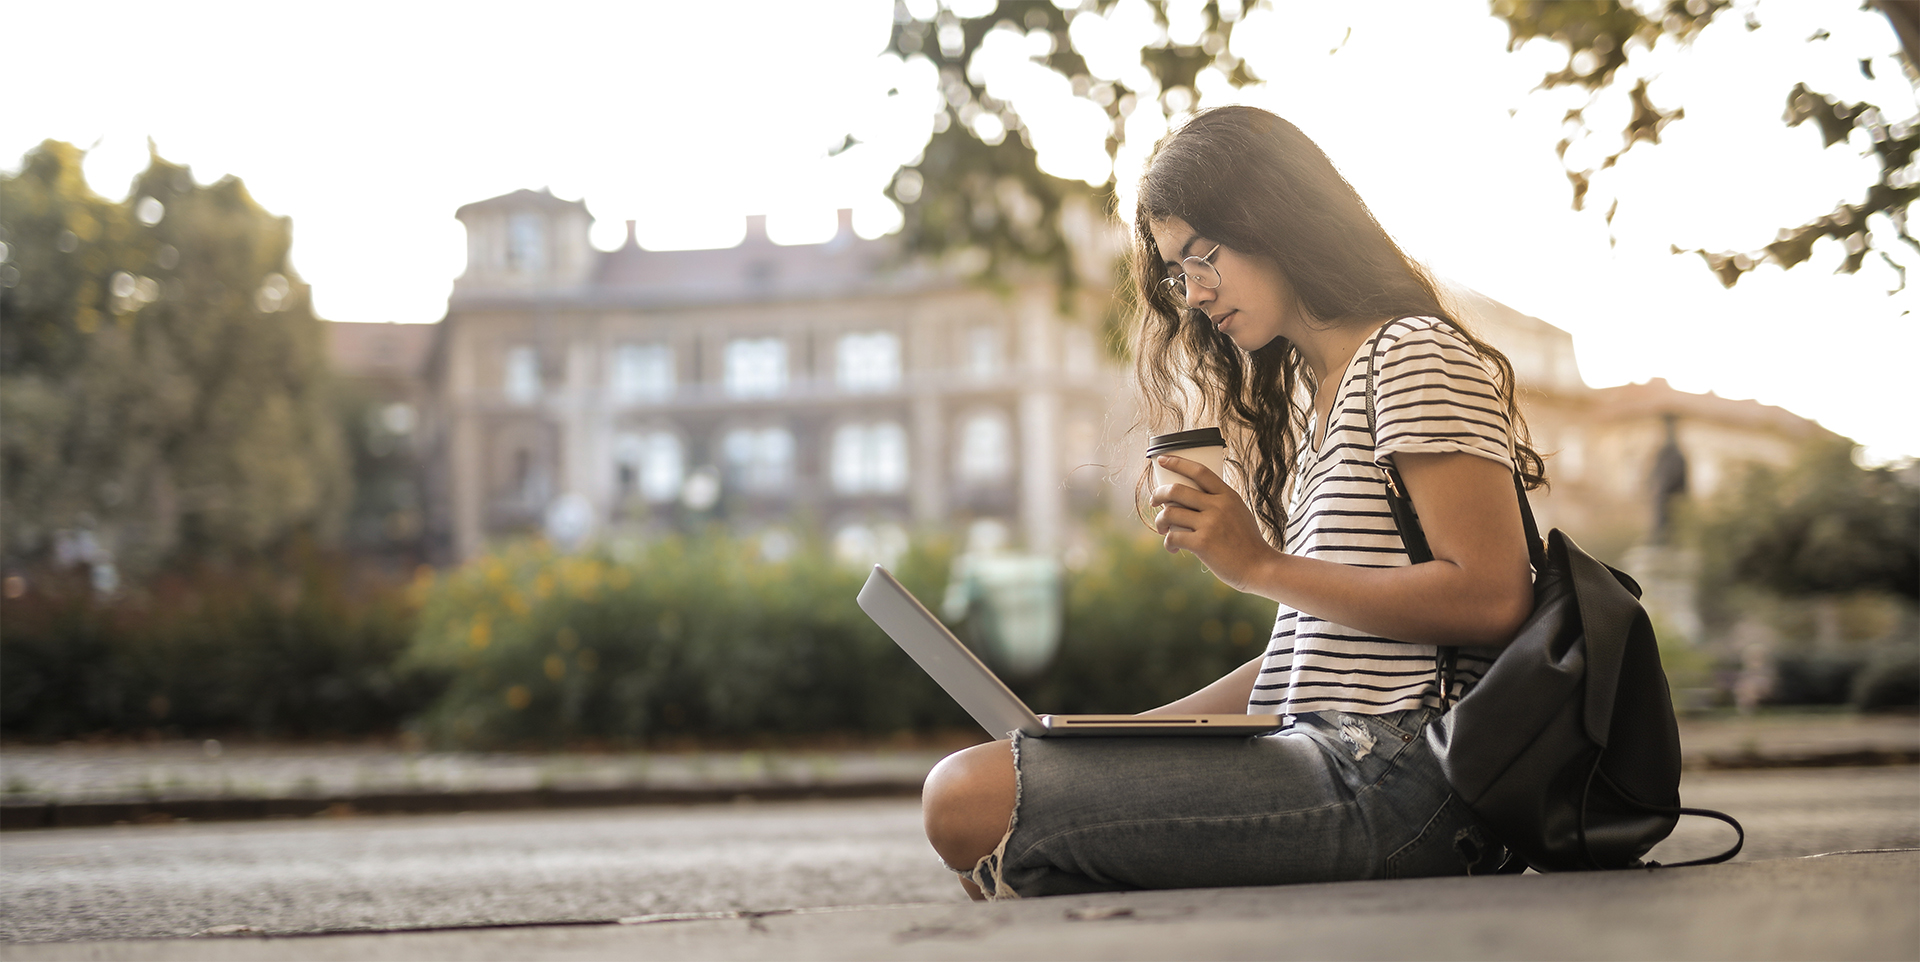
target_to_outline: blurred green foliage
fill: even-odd
[[[437,743],[462,745],[551,744],[582,740],[633,742],[681,737],[834,732],[871,734],[973,727],[968,717],[859,610],[854,599],[867,573],[831,560],[814,544],[779,562],[763,560],[752,543],[708,535],[654,542],[622,554],[561,555],[538,543],[507,547],[416,587],[422,608],[419,632],[402,665],[450,677],[445,695],[422,717],[422,731]],[[1039,711],[1137,711],[1189,694],[1263,650],[1273,605],[1226,589],[1189,556],[1169,556],[1149,537],[1110,530],[1088,564],[1068,574],[1063,645],[1053,663],[1036,677],[1013,685]],[[943,543],[929,539],[893,568],[919,598],[939,598],[952,558]]]
[[[365,581],[344,557],[293,547],[267,565],[202,564],[167,572],[111,597],[99,595],[81,574],[14,576],[0,605],[0,726],[10,738],[67,738],[99,734],[241,734],[280,737],[350,736],[392,732],[434,698],[441,682],[430,673],[395,669],[412,633],[413,610],[404,584]]]
[[[417,565],[428,558],[426,463],[418,442],[417,411],[411,404],[395,402],[367,384],[343,377],[336,381],[337,412],[351,467],[351,505],[341,529],[340,546],[364,559],[385,558],[396,564]]]
[[[779,562],[764,560],[755,544],[714,533],[691,539],[673,538],[633,547],[618,558],[611,554],[561,555],[539,542],[505,547],[419,586],[422,609],[419,630],[404,665],[450,675],[447,693],[422,719],[422,730],[437,742],[465,745],[547,743],[591,738],[627,742],[678,736],[839,731],[887,732],[962,725],[967,718],[854,604],[866,572],[828,561],[816,543]],[[946,555],[936,545],[913,551],[895,573],[917,593],[936,598],[946,575]]]
[[[328,538],[337,527],[350,498],[347,460],[326,365],[323,328],[288,260],[292,225],[262,210],[233,176],[200,187],[185,169],[155,156],[121,203],[94,195],[81,175],[82,150],[50,140],[28,153],[16,175],[0,176],[0,238],[8,253],[0,271],[0,407],[0,510],[6,519],[0,550],[10,567],[42,560],[60,531],[87,530],[135,578],[184,559],[261,557],[302,537]]]
[[[1740,478],[1690,512],[1689,536],[1700,555],[1698,594],[1702,619],[1718,634],[1741,637],[1743,622],[1767,636],[1773,679],[1768,701],[1780,704],[1851,704],[1864,710],[1920,705],[1920,487],[1898,467],[1861,468],[1852,461],[1853,443],[1835,438],[1810,445],[1787,467],[1751,464]]]
[[[1742,584],[1786,596],[1878,591],[1920,601],[1920,487],[1902,480],[1894,467],[1861,468],[1852,461],[1853,443],[1843,438],[1813,444],[1785,469],[1755,463],[1729,491],[1701,509],[1696,536],[1702,552],[1702,595],[1708,598],[1724,598],[1728,587]]]

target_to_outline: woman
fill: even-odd
[[[1133,346],[1148,421],[1159,431],[1220,424],[1248,499],[1200,464],[1167,455],[1159,463],[1194,482],[1152,488],[1153,524],[1169,551],[1189,550],[1228,586],[1280,604],[1268,650],[1211,684],[1155,713],[1284,713],[1291,727],[1263,738],[1012,740],[979,745],[945,758],[927,779],[924,813],[930,842],[975,898],[1146,888],[1259,884],[1466,873],[1495,859],[1473,816],[1452,794],[1421,731],[1442,705],[1434,646],[1461,646],[1449,696],[1469,688],[1530,612],[1530,571],[1513,480],[1515,469],[1533,487],[1546,479],[1514,403],[1513,371],[1505,357],[1464,330],[1443,305],[1431,277],[1396,246],[1322,152],[1289,122],[1251,107],[1202,112],[1158,144],[1139,187],[1133,272],[1142,308]],[[1420,517],[1435,560],[1412,566],[1385,505],[1390,464]],[[1368,365],[1376,371],[1377,427],[1368,430]]]

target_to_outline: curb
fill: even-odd
[[[399,814],[440,814],[610,807],[707,804],[735,801],[778,801],[918,797],[921,781],[875,781],[819,785],[750,785],[679,788],[550,789],[429,793],[397,793],[294,798],[193,798],[111,802],[51,802],[0,804],[0,831],[110,826],[120,824],[159,824],[178,820],[199,822]]]
[[[1685,760],[1684,767],[1702,770],[1737,770],[1891,766],[1920,764],[1920,749],[1859,749],[1836,752],[1764,755],[1754,752],[1704,754]]]
[[[918,797],[923,782],[899,780],[831,784],[745,785],[675,788],[540,789],[493,791],[411,792],[276,798],[157,798],[138,801],[0,803],[0,831],[10,831],[167,823],[175,821],[207,822],[403,814],[441,814],[576,809],[631,806],[693,805],[741,801],[783,801]],[[1920,749],[1861,749],[1848,751],[1794,754],[1704,753],[1685,758],[1684,768],[1697,771],[1773,770],[1845,767],[1876,767],[1920,764]]]

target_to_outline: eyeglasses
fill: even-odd
[[[1222,280],[1218,269],[1211,261],[1221,249],[1222,245],[1217,245],[1204,256],[1199,255],[1186,257],[1181,262],[1184,272],[1164,278],[1161,283],[1171,295],[1184,300],[1188,295],[1188,278],[1203,288],[1210,290],[1218,289]]]

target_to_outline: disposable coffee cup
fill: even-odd
[[[1182,483],[1198,489],[1198,483],[1191,479],[1159,464],[1157,458],[1162,455],[1172,455],[1206,465],[1218,477],[1224,478],[1226,447],[1223,436],[1216,426],[1154,436],[1149,439],[1146,456],[1151,460],[1155,488],[1172,483]]]

